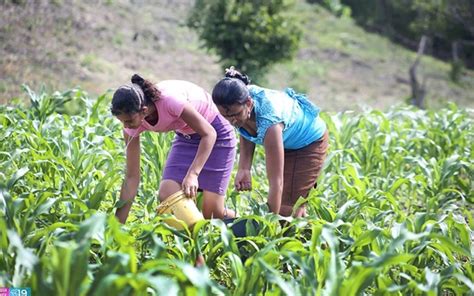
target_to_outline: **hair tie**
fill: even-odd
[[[229,67],[231,68],[226,68],[225,71],[225,76],[229,77],[233,77],[235,76],[237,71],[236,71],[234,66]]]
[[[139,101],[139,109],[142,109],[143,105],[144,107],[145,100],[144,93],[140,85],[133,83],[131,87],[131,89],[135,94],[138,97]]]

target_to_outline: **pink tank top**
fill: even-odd
[[[149,124],[145,119],[138,129],[124,128],[125,132],[130,136],[134,137],[146,130],[158,132],[163,132],[176,131],[183,134],[191,134],[196,133],[180,118],[186,103],[190,103],[210,124],[218,114],[218,110],[212,100],[211,95],[202,88],[190,82],[181,80],[163,80],[156,85],[161,94],[160,99],[154,102],[158,113],[158,122],[154,125]]]

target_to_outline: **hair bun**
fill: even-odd
[[[137,74],[133,74],[132,78],[131,76],[131,81],[132,83],[137,84],[141,86],[142,86],[145,81],[141,76]]]
[[[225,71],[225,77],[229,77],[234,78],[237,73],[240,74],[235,68],[234,66],[229,67],[231,68],[226,68]]]
[[[250,84],[250,78],[246,75],[236,70],[234,66],[229,67],[231,68],[226,68],[225,71],[225,77],[233,78],[241,80],[246,85]]]

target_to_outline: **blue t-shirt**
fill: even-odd
[[[321,138],[326,130],[326,126],[323,120],[319,116],[320,109],[307,99],[305,95],[296,93],[293,89],[288,88],[283,92],[259,87],[252,84],[249,88],[250,95],[254,103],[254,110],[256,117],[257,134],[256,137],[252,136],[244,128],[239,128],[239,133],[246,139],[256,144],[263,144],[267,129],[271,126],[279,123],[283,123],[283,143],[285,149],[299,149],[304,147]]]

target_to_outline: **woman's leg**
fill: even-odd
[[[213,192],[207,191],[203,191],[203,214],[206,219],[215,218],[223,219],[226,218],[235,218],[235,211],[225,208],[225,196]]]
[[[293,206],[291,205],[284,205],[282,204],[280,208],[280,212],[278,213],[282,216],[286,216],[287,217],[292,215],[293,210]],[[304,210],[304,205],[300,207],[300,209],[303,208]],[[300,217],[302,216],[295,215],[295,217]]]
[[[159,187],[159,191],[158,195],[161,202],[165,200],[170,196],[180,190],[181,190],[181,185],[177,182],[173,180],[167,179],[163,180],[162,180]]]
[[[306,198],[312,188],[316,188],[316,182],[321,172],[327,152],[328,144],[328,134],[327,130],[321,139],[301,149],[289,151],[285,151],[284,176],[284,185],[282,199],[282,204],[280,210],[280,215],[284,216],[288,216],[292,215],[294,206],[300,196]],[[304,204],[297,209],[293,215],[296,217],[306,216],[306,210]]]
[[[280,210],[279,214],[283,216],[291,216],[293,212],[293,205],[284,205],[282,204],[280,208]],[[296,210],[293,216],[296,217],[303,217],[307,215],[306,210],[306,206],[303,204]]]
[[[226,197],[213,192],[207,191],[203,191],[203,214],[206,219],[215,218],[223,219],[226,218],[235,218],[235,213],[233,210],[227,209],[226,210],[224,202]],[[162,203],[165,199],[181,189],[180,184],[173,180],[164,180],[160,183],[159,194],[159,198]]]

